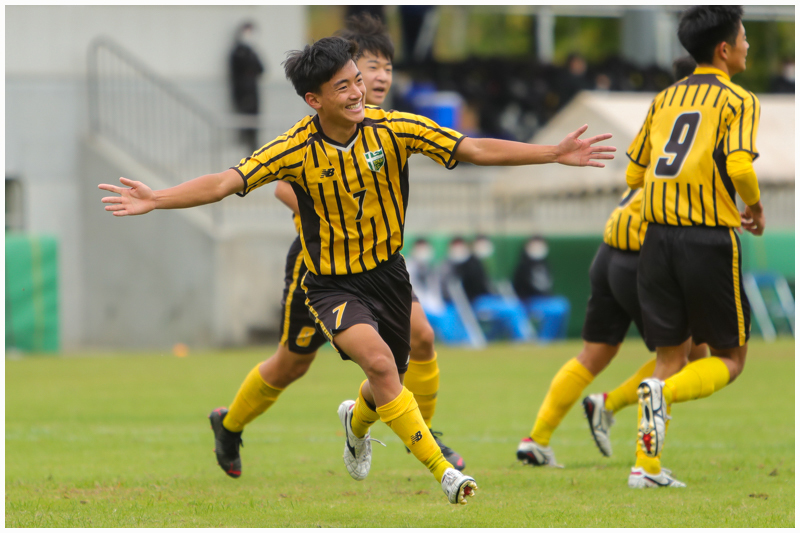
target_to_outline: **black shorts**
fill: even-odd
[[[732,228],[707,226],[678,227],[650,223],[641,251],[638,274],[638,285],[646,335],[657,346],[676,346],[685,341],[691,334],[696,344],[707,343],[713,348],[722,349],[743,346],[749,338],[750,326],[750,308],[743,286],[741,270],[741,247],[739,237]]]
[[[299,235],[292,244],[287,255],[285,270],[285,282],[282,301],[282,318],[280,326],[280,344],[285,345],[290,351],[300,354],[309,354],[317,351],[321,346],[327,342],[327,338],[320,332],[316,328],[315,322],[305,303],[306,297],[301,281],[307,270],[303,258],[301,241]]]
[[[357,324],[368,324],[374,328],[391,350],[400,374],[405,373],[409,364],[410,343],[411,286],[403,257],[398,253],[368,272],[345,275],[318,275],[308,272],[303,280],[309,307],[317,322],[317,326],[326,336],[343,359],[351,359],[334,344],[333,337],[338,333]]]
[[[629,328],[631,321],[635,323],[649,350],[654,352],[655,346],[645,337],[637,287],[637,271],[639,259],[639,251],[622,251],[603,243],[599,248],[590,268],[591,293],[581,336],[586,341],[616,346],[623,341]]]

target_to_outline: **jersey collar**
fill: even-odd
[[[712,74],[721,76],[730,81],[730,76],[718,68],[712,67],[699,66],[694,70],[693,74]]]

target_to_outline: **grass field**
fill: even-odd
[[[343,434],[335,410],[342,400],[353,397],[361,380],[360,370],[325,347],[307,376],[286,391],[272,409],[245,429],[242,478],[230,480],[216,464],[207,416],[212,408],[229,403],[245,374],[273,348],[190,354],[185,358],[154,354],[35,357],[6,360],[5,527],[642,527],[793,527],[795,523],[795,369],[793,340],[769,345],[752,342],[747,368],[736,383],[705,400],[675,405],[663,460],[689,488],[634,491],[625,486],[634,448],[635,407],[619,412],[612,434],[615,456],[603,459],[593,444],[578,404],[568,415],[550,442],[565,470],[524,467],[515,460],[516,443],[529,432],[550,380],[562,363],[579,352],[580,343],[572,342],[545,347],[498,345],[481,352],[440,348],[441,388],[434,428],[444,432],[444,441],[465,456],[468,472],[476,478],[480,490],[467,506],[450,506],[437,483],[380,421],[372,432],[389,447],[374,446],[371,476],[361,483],[350,479],[342,463]],[[626,343],[616,361],[586,391],[610,390],[642,364],[646,356],[639,340]]]

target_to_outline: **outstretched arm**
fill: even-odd
[[[105,197],[100,200],[106,204],[105,210],[112,212],[114,216],[127,216],[144,214],[156,209],[168,209],[187,208],[217,202],[234,193],[243,191],[244,182],[238,172],[232,169],[219,173],[204,175],[176,186],[161,190],[154,191],[142,183],[121,177],[120,181],[124,187],[107,184],[100,184],[97,188],[121,195]]]
[[[564,138],[558,145],[538,145],[487,138],[464,138],[457,148],[454,156],[456,160],[483,166],[510,166],[552,163],[558,163],[571,166],[592,166],[601,168],[605,166],[600,160],[610,160],[614,158],[615,146],[593,146],[598,142],[611,138],[612,134],[603,134],[585,139],[578,139],[587,129],[589,125],[585,125]]]

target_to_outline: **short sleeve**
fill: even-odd
[[[387,123],[411,153],[422,153],[448,169],[454,169],[458,163],[453,156],[460,142],[464,139],[464,135],[454,130],[439,125],[435,122],[423,116],[393,111],[387,114]]]
[[[631,144],[627,152],[628,157],[632,163],[640,167],[645,168],[649,165],[651,153],[651,142],[650,131],[655,110],[656,105],[654,100],[643,125]]]
[[[243,197],[254,189],[278,179],[292,181],[301,175],[311,121],[309,116],[305,118],[287,132],[265,145],[250,156],[242,159],[238,165],[231,167],[239,173],[245,183],[243,191],[236,194]]]
[[[750,153],[754,159],[758,157],[758,152],[756,146],[756,139],[760,115],[760,104],[756,96],[751,93],[746,93],[740,103],[734,104],[731,102],[734,112],[733,117],[727,130],[724,145],[725,156],[738,151],[742,151]]]

